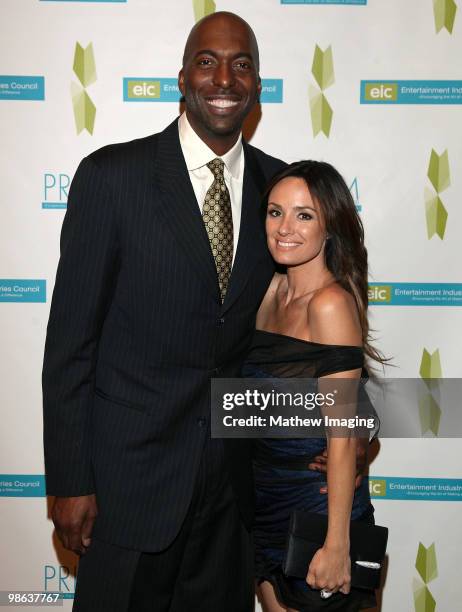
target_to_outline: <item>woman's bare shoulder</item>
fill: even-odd
[[[318,291],[309,302],[307,316],[312,341],[329,344],[351,345],[360,346],[362,342],[362,335],[356,303],[353,296],[339,285],[335,283]]]

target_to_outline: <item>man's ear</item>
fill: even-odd
[[[178,86],[182,95],[184,96],[185,92],[184,73],[182,68],[179,73],[178,78]]]
[[[260,103],[260,98],[262,89],[262,85],[260,76],[258,74],[257,87],[257,102]]]

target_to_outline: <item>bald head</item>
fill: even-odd
[[[248,24],[240,17],[232,13],[218,12],[204,18],[194,26],[187,40],[183,60],[183,66],[179,74],[178,84],[185,101],[186,115],[196,134],[218,155],[222,155],[233,146],[240,134],[243,122],[257,102],[261,87],[258,66],[258,48],[254,33]]]
[[[247,35],[257,71],[259,71],[259,53],[257,41],[254,32],[248,23],[239,16],[231,12],[219,11],[206,16],[196,23],[189,33],[185,46],[183,57],[183,69],[194,55],[194,51],[197,49],[203,34],[218,29],[241,32],[245,31]]]

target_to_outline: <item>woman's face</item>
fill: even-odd
[[[269,194],[266,221],[267,243],[272,256],[277,263],[288,266],[300,265],[320,257],[324,262],[324,249],[326,234],[323,215],[318,203],[312,199],[308,187],[303,179],[295,177],[286,177],[276,184]]]

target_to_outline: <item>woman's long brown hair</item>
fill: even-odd
[[[372,359],[382,364],[388,361],[370,342],[370,332],[367,314],[368,306],[368,255],[364,243],[364,229],[351,194],[342,176],[333,166],[325,162],[308,160],[293,163],[273,177],[265,192],[263,202],[266,213],[269,194],[276,184],[285,178],[294,177],[304,180],[313,199],[318,202],[323,214],[328,239],[326,240],[325,255],[327,267],[339,284],[355,298],[362,332],[362,343],[365,354]]]

